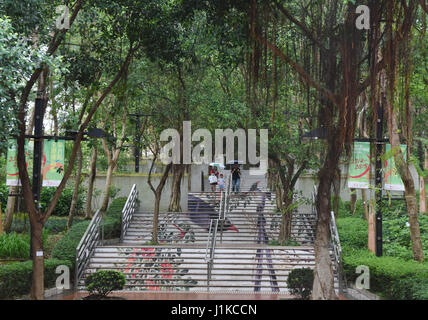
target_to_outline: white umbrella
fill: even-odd
[[[225,168],[225,166],[223,164],[219,163],[210,163],[209,165],[213,167]]]

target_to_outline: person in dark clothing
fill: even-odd
[[[240,178],[241,174],[240,169],[238,164],[235,164],[231,171],[232,177],[232,191],[234,191],[239,192],[240,184]]]

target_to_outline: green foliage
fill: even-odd
[[[6,265],[0,265],[0,299],[12,299],[22,295],[28,294],[30,292],[32,281],[32,261],[26,261],[24,262],[19,262]],[[58,265],[65,265],[71,268],[71,263],[68,261],[63,261],[55,259],[46,259],[45,261],[44,284],[47,289],[54,286],[58,276],[55,272]]]
[[[340,241],[342,246],[345,246],[359,249],[362,248],[367,248],[368,238],[368,224],[365,220],[357,218],[343,218],[337,220],[337,226],[339,234]]]
[[[19,234],[12,232],[8,234],[4,234],[0,235],[0,258],[21,259],[28,259],[30,250],[30,234]],[[46,230],[43,230],[43,244],[45,244],[47,239],[48,233]]]
[[[44,228],[46,230],[51,234],[57,234],[65,231],[67,226],[68,219],[66,217],[62,218],[54,217],[56,216],[51,216],[47,222],[45,223]],[[11,228],[11,232],[21,233],[30,232],[30,224],[28,220],[20,219],[15,217],[12,223]],[[74,218],[72,223],[76,224],[84,220],[80,218]]]
[[[299,296],[303,300],[309,300],[312,290],[314,278],[314,273],[312,269],[306,268],[299,269],[293,269],[289,274],[287,280],[287,286],[291,294]]]
[[[52,253],[53,258],[70,261],[74,267],[76,255],[76,249],[80,241],[90,222],[91,221],[85,221],[73,225],[67,233],[55,246]],[[121,226],[121,213],[127,198],[118,198],[113,200],[105,214],[104,221],[104,235],[105,239],[120,238]]]
[[[339,205],[338,218],[354,217],[355,218],[363,218],[364,216],[364,208],[363,203],[361,200],[357,200],[355,206],[355,210],[353,213],[351,210],[350,201],[343,202],[342,199],[339,199]]]
[[[115,290],[121,290],[125,286],[126,280],[125,275],[120,272],[112,270],[98,270],[97,272],[90,274],[85,280],[85,284],[87,292],[88,290],[91,294],[95,294],[94,293],[103,297],[107,296],[109,293]]]
[[[407,216],[394,218],[390,217],[384,219],[383,226],[384,250],[384,254],[388,256],[393,256],[402,258],[406,260],[412,260],[413,258],[411,240],[410,235],[409,220]],[[426,256],[428,253],[428,216],[420,214],[419,219],[422,246]]]
[[[65,188],[62,193],[58,202],[53,212],[53,215],[60,216],[68,216],[72,200],[73,192],[73,188]],[[41,202],[42,210],[45,211],[53,197],[56,190],[55,188],[43,188],[41,194]],[[77,213],[81,213],[83,209],[84,205],[84,199],[83,192],[79,192],[78,201],[77,199],[76,209],[75,209]]]
[[[2,234],[0,237],[0,258],[13,258],[28,259],[29,255],[30,245],[30,241],[29,235],[23,235],[12,232],[8,234]]]
[[[74,269],[76,254],[76,249],[78,245],[90,222],[89,221],[85,221],[80,223],[74,224],[63,238],[59,241],[57,243],[54,248],[52,253],[52,257],[57,259],[70,261]]]
[[[382,256],[384,257],[377,257],[372,253],[365,249],[357,249],[344,247],[343,263],[346,276],[348,281],[355,282],[358,275],[355,271],[358,266],[363,265],[369,267],[370,273],[370,290],[374,292],[380,293],[389,299],[420,299],[428,294],[428,263],[421,264],[415,261],[405,261],[401,258]]]
[[[113,200],[105,214],[104,221],[104,235],[106,239],[120,238],[121,228],[121,221],[122,211],[127,199],[128,198],[118,198]]]
[[[9,192],[8,188],[5,183],[1,183],[3,184],[0,184],[0,196],[1,208],[0,208],[4,213],[7,205],[8,193]]]

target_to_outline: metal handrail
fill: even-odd
[[[93,217],[89,225],[79,243],[76,249],[75,275],[75,289],[77,290],[78,285],[80,280],[87,265],[94,251],[100,240],[100,235],[102,238],[102,231],[100,231],[100,227],[102,227],[103,218],[102,214],[100,210],[98,210]]]
[[[343,269],[342,254],[342,250],[339,236],[335,219],[334,211],[331,211],[330,228],[330,238],[333,248],[334,260],[338,274],[339,284],[339,292],[341,293],[345,292],[347,287],[345,273],[344,275]]]
[[[134,184],[130,192],[122,211],[121,226],[121,232],[120,241],[122,242],[130,223],[132,219],[132,217],[136,209],[138,196],[138,191],[136,187],[136,184]]]
[[[230,173],[229,175],[227,181],[223,203],[222,211],[220,211],[220,215],[219,217],[221,224],[220,239],[220,243],[222,243],[224,222],[230,209],[230,197],[231,183],[231,179],[232,175]]]
[[[213,265],[214,263],[216,244],[218,228],[219,222],[221,226],[221,240],[222,242],[223,227],[226,215],[226,211],[228,210],[228,200],[230,192],[230,178],[228,181],[225,191],[221,191],[221,195],[219,207],[219,211],[217,219],[211,219],[207,241],[205,260],[207,263],[207,289],[209,290],[210,283]]]

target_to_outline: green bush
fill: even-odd
[[[117,290],[122,290],[125,285],[126,281],[125,275],[120,272],[112,270],[98,270],[98,271],[89,275],[85,280],[86,290],[90,292],[90,294],[95,294],[100,296],[101,298],[107,296],[111,292]]]
[[[121,221],[122,211],[127,199],[125,198],[118,198],[113,200],[105,214],[104,221],[104,235],[105,239],[110,239],[119,238],[121,233]]]
[[[293,269],[289,274],[287,280],[287,286],[291,294],[299,296],[302,300],[308,300],[310,297],[313,285],[314,277],[314,273],[312,269],[306,268],[301,268],[299,269]]]
[[[397,217],[388,216],[384,218],[383,225],[384,254],[388,256],[393,256],[402,258],[406,260],[412,260],[413,258],[412,248],[410,234],[410,230],[407,224],[409,220],[407,214],[405,216]],[[419,219],[422,246],[426,256],[428,253],[428,216],[423,215],[419,215]]]
[[[6,265],[0,265],[0,299],[12,299],[29,293],[31,288],[32,280],[32,261],[27,261],[23,262],[19,262]],[[45,288],[49,288],[54,286],[57,278],[59,275],[55,273],[57,266],[64,265],[71,267],[70,261],[63,261],[55,259],[45,259],[45,269],[44,278]]]
[[[368,224],[365,220],[358,218],[342,218],[337,220],[337,226],[339,234],[340,241],[342,246],[345,246],[357,248],[367,248],[368,238]]]
[[[57,234],[65,231],[66,229],[68,219],[65,217],[58,218],[60,217],[51,216],[44,226],[45,231],[46,229],[51,234]],[[18,219],[14,218],[11,227],[12,232],[21,233],[30,232],[30,222],[22,219]],[[73,224],[76,224],[80,222],[85,221],[81,218],[74,217]]]
[[[6,185],[5,183],[1,183],[0,186],[0,195],[1,209],[3,213],[6,209],[7,201],[8,197],[9,189]]]
[[[57,259],[70,261],[74,269],[76,254],[76,249],[82,237],[90,223],[90,221],[85,221],[80,223],[73,225],[64,237],[58,241],[54,248],[52,253],[52,257]]]
[[[385,298],[392,299],[419,299],[428,293],[428,263],[421,264],[415,261],[405,261],[399,258],[385,256],[381,257],[377,257],[372,253],[366,249],[357,249],[345,246],[344,249],[343,259],[344,271],[348,281],[354,282],[359,275],[355,272],[358,265],[363,265],[369,267],[370,273],[370,290],[374,292],[381,293]]]
[[[58,259],[71,261],[74,268],[76,253],[76,249],[90,222],[91,221],[85,221],[73,225],[67,233],[55,246],[53,250],[52,256]],[[120,238],[121,226],[121,213],[127,198],[116,198],[111,204],[105,214],[104,221],[104,235],[105,239]]]
[[[30,234],[20,234],[13,232],[8,234],[4,234],[0,235],[0,258],[21,259],[29,259],[30,243]],[[44,230],[43,233],[43,244],[45,245],[48,234],[48,232]]]
[[[72,200],[73,192],[73,188],[65,188],[62,193],[56,206],[52,214],[56,216],[68,216]],[[41,203],[42,211],[46,210],[56,190],[55,188],[42,188],[41,197]],[[80,190],[76,206],[76,212],[80,213],[83,211],[84,203],[84,199],[82,190]]]

